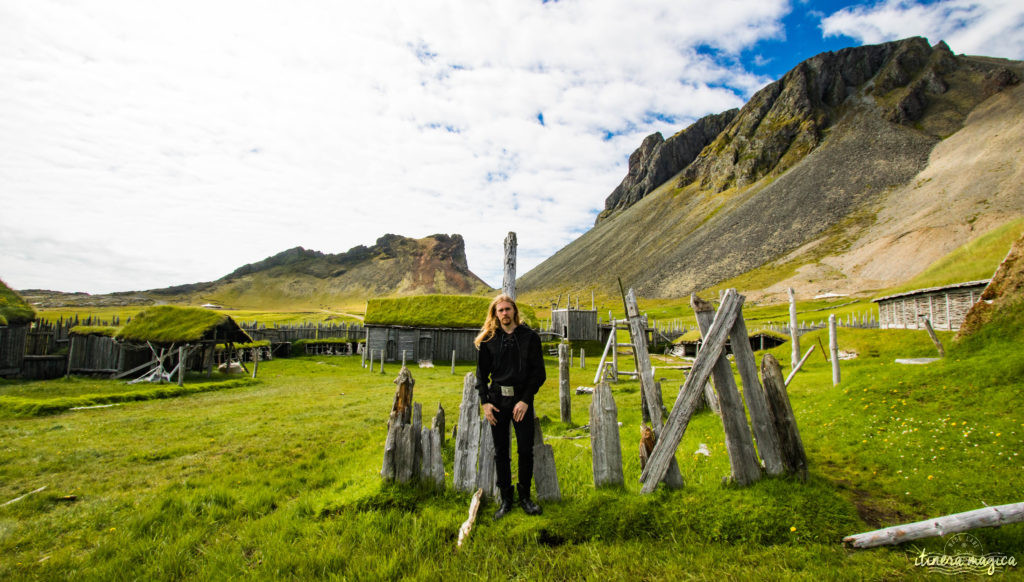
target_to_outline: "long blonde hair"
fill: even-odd
[[[493,338],[500,324],[496,311],[497,305],[504,302],[510,303],[513,307],[513,322],[518,326],[521,322],[518,307],[514,299],[503,293],[496,296],[491,302],[488,309],[484,324],[479,334],[475,337],[474,343],[478,350],[481,344],[488,341]]]

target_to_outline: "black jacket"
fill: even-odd
[[[480,344],[476,374],[476,388],[480,397],[481,404],[488,403],[495,404],[500,394],[497,387],[500,384],[514,386],[516,400],[532,405],[534,396],[547,378],[543,360],[540,337],[537,333],[524,324],[520,324],[511,334],[507,334],[499,326],[493,338]],[[489,389],[492,385],[496,386],[493,390]]]

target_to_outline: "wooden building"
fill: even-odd
[[[599,341],[603,338],[598,323],[597,310],[565,309],[552,309],[551,316],[552,332],[562,338],[570,341],[579,340],[594,340]]]
[[[989,281],[988,279],[961,283],[939,287],[920,289],[873,299],[879,305],[879,329],[924,329],[923,317],[928,317],[935,330],[958,331],[967,313],[978,300]]]
[[[371,350],[376,358],[383,352],[385,361],[402,361],[403,356],[408,363],[423,360],[449,360],[454,350],[456,360],[465,361],[477,360],[477,351],[473,341],[481,328],[451,328],[437,327],[366,324],[366,349]]]
[[[478,354],[473,340],[479,332],[485,318],[491,299],[487,297],[458,295],[422,295],[396,298],[376,299],[368,300],[364,323],[366,334],[366,348],[375,359],[382,353],[385,361],[402,361],[404,355],[406,361],[434,360],[449,361],[454,350],[456,361],[475,361]],[[524,321],[529,322],[535,319],[531,308],[520,304],[520,314]]]
[[[23,364],[26,352],[26,345],[30,324],[35,318],[35,312],[22,298],[2,281],[0,281],[0,377],[19,376],[22,372]]]

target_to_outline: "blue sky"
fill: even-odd
[[[0,209],[0,277],[15,289],[38,288],[98,293],[153,288],[213,279],[295,245],[336,254],[390,232],[416,238],[442,232],[465,236],[470,268],[492,285],[500,285],[502,241],[509,230],[519,234],[519,273],[524,273],[590,228],[606,197],[625,175],[628,156],[650,132],[670,135],[705,115],[740,106],[757,90],[817,52],[919,35],[947,42],[955,52],[1024,59],[1024,4],[1017,0],[837,2],[766,0],[561,0],[557,2],[494,0],[405,0],[367,5],[318,0],[287,4],[268,0],[190,0],[166,1],[0,0]]]

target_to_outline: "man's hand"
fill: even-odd
[[[500,409],[489,403],[484,403],[482,407],[483,407],[484,415],[489,424],[493,426],[497,424],[497,420],[493,413],[500,412]]]
[[[513,410],[513,420],[516,422],[520,422],[524,417],[530,405],[520,400],[515,406]]]

